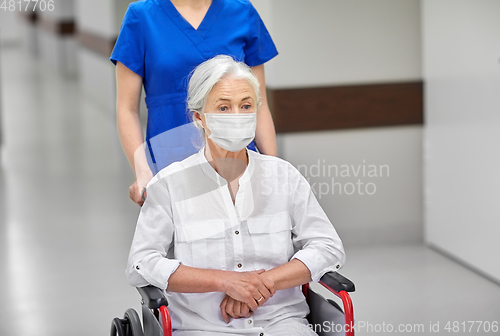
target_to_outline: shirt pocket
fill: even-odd
[[[267,269],[269,265],[274,267],[287,263],[293,254],[292,233],[292,228],[290,216],[287,212],[282,212],[270,216],[249,218],[247,221],[249,234],[253,244],[257,261]]]
[[[192,221],[183,223],[175,226],[175,241],[176,243],[174,252],[176,259],[181,261],[184,265],[192,267],[207,269],[225,269],[225,257],[226,253],[225,238],[225,220],[201,220],[199,221]]]

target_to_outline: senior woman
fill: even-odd
[[[308,183],[293,166],[284,160],[250,151],[245,148],[255,135],[256,113],[260,105],[259,82],[248,66],[227,56],[218,56],[199,65],[193,73],[189,83],[188,108],[202,131],[206,144],[199,152],[160,171],[147,186],[148,196],[141,210],[130,253],[127,272],[129,284],[138,287],[150,284],[166,290],[169,298],[174,336],[199,335],[268,335],[273,336],[316,335],[307,325],[308,306],[299,286],[310,281],[318,281],[325,272],[338,270],[346,260],[341,240],[312,193]]]

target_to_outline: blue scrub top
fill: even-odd
[[[148,159],[154,174],[171,163],[182,160],[198,151],[200,132],[192,125],[186,104],[189,75],[197,65],[219,54],[228,55],[251,66],[261,65],[277,55],[277,50],[268,32],[256,10],[248,0],[214,0],[199,27],[195,29],[182,17],[170,0],[144,0],[131,3],[124,17],[119,35],[110,59],[114,64],[118,61],[142,77],[148,110],[146,138],[148,146]],[[253,141],[250,148],[255,149]]]

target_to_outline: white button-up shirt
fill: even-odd
[[[239,186],[234,205],[226,182],[207,161],[203,150],[183,161],[171,165],[161,171],[152,179],[147,188],[147,198],[140,213],[128,261],[127,276],[131,286],[139,287],[151,284],[163,289],[167,288],[170,275],[175,272],[180,263],[193,267],[234,271],[268,270],[286,263],[294,258],[299,259],[310,269],[312,281],[318,281],[326,272],[338,270],[345,261],[345,255],[340,238],[314,196],[307,181],[292,165],[281,159],[248,151],[249,163],[239,181]],[[264,332],[264,327],[288,318],[304,318],[308,313],[308,306],[299,287],[278,291],[248,319],[232,319],[227,325],[222,318],[219,306],[225,296],[223,292],[199,293],[168,293],[174,330],[200,330],[238,334],[259,334]]]

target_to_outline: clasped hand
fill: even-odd
[[[265,303],[271,297],[275,294],[274,282],[263,274],[265,269],[249,272],[228,272],[228,276],[225,280],[225,290],[226,296],[220,304],[221,313],[224,320],[229,324],[230,317],[237,318],[245,318],[250,317],[257,308]]]

